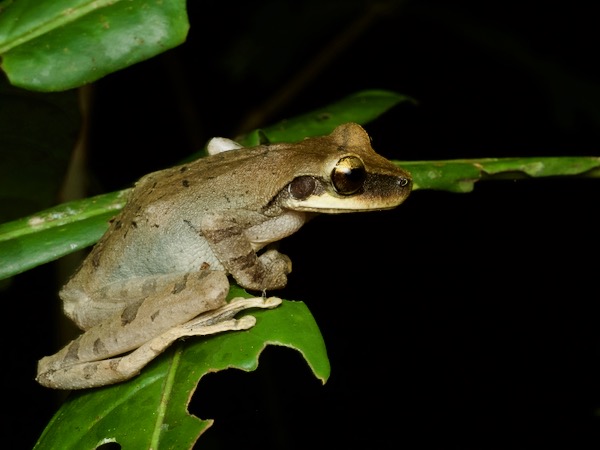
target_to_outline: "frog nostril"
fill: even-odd
[[[408,178],[404,177],[399,177],[398,179],[398,183],[400,187],[406,187],[410,182],[410,180]]]

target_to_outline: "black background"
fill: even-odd
[[[596,180],[560,178],[480,182],[469,195],[416,190],[398,210],[376,213],[319,217],[280,246],[294,261],[294,270],[281,297],[306,301],[322,331],[332,366],[331,378],[323,387],[294,350],[268,347],[256,372],[227,371],[204,378],[190,409],[201,418],[215,418],[215,425],[199,440],[198,448],[300,449],[309,446],[383,448],[542,448],[552,445],[567,448],[596,448],[600,444],[598,371],[598,198],[600,186]],[[322,68],[260,126],[315,109],[363,89],[388,89],[415,97],[420,105],[397,107],[366,126],[379,153],[398,160],[422,160],[513,156],[599,155],[600,89],[596,65],[598,40],[597,21],[589,5],[518,2],[429,1],[381,2],[387,8]],[[98,81],[94,86],[89,158],[95,194],[125,187],[145,173],[170,165],[201,147],[210,136],[236,136],[249,115],[279,92],[329,44],[372,12],[375,2],[264,1],[241,5],[223,1],[189,2],[191,32],[183,46]],[[5,394],[4,435],[16,440],[10,448],[30,448],[60,403],[60,396],[36,385],[33,379],[37,359],[58,349],[52,315],[58,306],[56,268],[49,264],[16,277],[6,295],[8,310],[3,329]]]

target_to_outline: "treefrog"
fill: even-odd
[[[269,245],[295,232],[308,220],[318,213],[337,213],[391,209],[401,204],[411,192],[411,174],[374,152],[364,129],[354,122],[336,127],[330,135],[308,138],[296,143],[282,143],[245,148],[230,139],[213,138],[208,145],[209,156],[192,162],[146,175],[136,183],[124,208],[111,222],[108,230],[60,292],[65,314],[83,330],[82,334],[58,352],[39,361],[37,381],[45,386],[60,389],[81,389],[117,383],[137,375],[144,366],[180,337],[209,335],[229,330],[243,330],[253,327],[256,319],[252,316],[233,317],[240,311],[252,308],[274,308],[282,302],[278,297],[266,297],[265,291],[284,288],[291,269],[290,259]],[[252,299],[238,298],[226,302],[229,286],[228,275],[244,288],[262,294]]]

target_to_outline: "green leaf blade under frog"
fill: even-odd
[[[148,366],[139,376],[127,382],[92,390],[80,391],[71,395],[51,421],[36,445],[35,449],[59,448],[66,449],[92,449],[104,442],[118,442],[123,449],[148,448],[191,448],[201,434],[212,425],[212,420],[201,420],[189,414],[186,407],[201,377],[209,373],[232,368],[253,372],[258,366],[260,354],[267,345],[278,345],[292,348],[300,352],[316,376],[324,383],[329,378],[330,368],[324,342],[314,318],[304,303],[285,301],[278,308],[268,311],[250,311],[257,319],[256,325],[249,330],[222,334],[203,339],[192,338],[174,346]],[[239,296],[243,291],[233,287],[230,296]],[[89,421],[89,417],[96,417],[95,421]],[[134,429],[130,423],[137,423]]]

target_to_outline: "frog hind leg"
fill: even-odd
[[[139,374],[140,370],[172,344],[176,340],[182,337],[197,336],[205,336],[230,331],[246,330],[254,326],[256,319],[252,316],[244,316],[238,319],[232,318],[240,311],[252,308],[273,308],[281,304],[281,299],[274,297],[265,298],[257,297],[253,298],[236,298],[222,307],[204,314],[184,324],[169,330],[126,355],[114,358],[84,363],[51,371],[51,376],[44,372],[38,376],[37,381],[44,386],[61,389],[83,389],[118,383],[129,379]]]
[[[234,319],[235,314],[247,308],[272,308],[278,305],[282,300],[271,298],[235,299],[228,303],[224,300],[229,286],[225,273],[208,271],[196,277],[187,276],[186,288],[177,288],[169,292],[176,292],[177,300],[166,301],[162,294],[148,299],[136,306],[136,314],[126,311],[116,318],[111,318],[87,331],[55,354],[41,359],[38,365],[37,381],[44,386],[59,389],[79,389],[106,385],[124,381],[138,374],[145,365],[168,347],[176,339],[186,336],[202,336],[230,330],[240,330],[252,327],[255,321],[253,317]],[[215,282],[216,288],[209,289],[213,298],[204,300],[196,306],[201,288]],[[172,321],[159,325],[158,314]],[[125,329],[133,325],[136,332],[145,333],[136,337],[131,329],[124,333]]]

